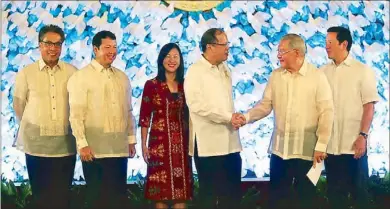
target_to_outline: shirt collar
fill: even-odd
[[[41,71],[45,70],[45,67],[51,68],[43,61],[42,57],[41,60],[40,58],[38,62],[39,68],[40,72]],[[58,61],[57,65],[53,67],[53,69],[57,69],[61,70],[62,68],[61,61]]]
[[[222,63],[218,65],[213,65],[205,58],[203,54],[202,53],[201,60],[203,64],[204,62],[205,66],[206,64],[208,68],[213,69],[211,68],[216,68],[217,70],[219,69],[223,69],[221,68],[225,65]]]
[[[306,60],[307,59],[305,59],[299,71],[298,70],[298,74],[299,74],[303,76],[305,76],[307,72],[308,68],[308,64]],[[290,72],[286,69],[284,69],[283,73],[288,73]]]
[[[102,72],[107,69],[108,69],[112,72],[114,72],[112,66],[108,67],[110,68],[105,68],[98,62],[97,62],[94,58],[91,62],[92,67],[96,70],[100,72]]]
[[[351,66],[352,64],[353,59],[351,54],[349,53],[345,60],[342,62],[341,62],[339,66],[341,65],[345,65],[344,64],[348,66]],[[335,62],[332,60],[331,61],[332,65],[336,66]]]

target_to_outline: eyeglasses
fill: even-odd
[[[58,48],[61,47],[63,42],[58,42],[54,43],[49,41],[43,41],[39,42],[44,44],[44,46],[49,47],[54,47]]]
[[[212,45],[225,46],[225,47],[230,45],[230,42],[226,42],[228,43],[208,43]]]
[[[175,59],[179,59],[180,58],[179,55],[168,55],[170,54],[166,55],[165,59],[172,59],[170,58]]]
[[[295,49],[290,49],[292,50],[284,51],[277,51],[277,55],[282,56],[294,50]]]

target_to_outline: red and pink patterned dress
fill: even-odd
[[[151,124],[148,141],[149,152],[150,156],[145,185],[145,198],[153,200],[174,200],[178,201],[191,200],[193,193],[192,166],[188,152],[189,133],[188,130],[188,110],[186,106],[183,85],[179,83],[177,97],[171,93],[166,83],[158,80],[155,78],[146,82],[144,87],[141,106],[139,123],[141,127],[150,127]]]

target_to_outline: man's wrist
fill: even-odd
[[[362,131],[359,133],[359,135],[364,137],[366,140],[368,138],[368,134]]]

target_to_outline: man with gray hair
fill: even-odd
[[[293,34],[287,34],[280,42],[277,56],[280,62],[281,67],[272,72],[264,92],[263,97],[256,105],[245,114],[246,122],[253,122],[261,119],[269,115],[273,109],[274,113],[274,129],[270,147],[271,154],[270,165],[270,208],[291,208],[310,209],[315,208],[314,201],[316,192],[315,187],[306,176],[311,167],[324,160],[327,146],[331,133],[333,118],[333,106],[331,90],[329,84],[325,75],[314,66],[305,60],[306,47],[304,41],[299,35]],[[292,184],[297,192],[297,205],[292,205],[291,198],[290,188]]]

